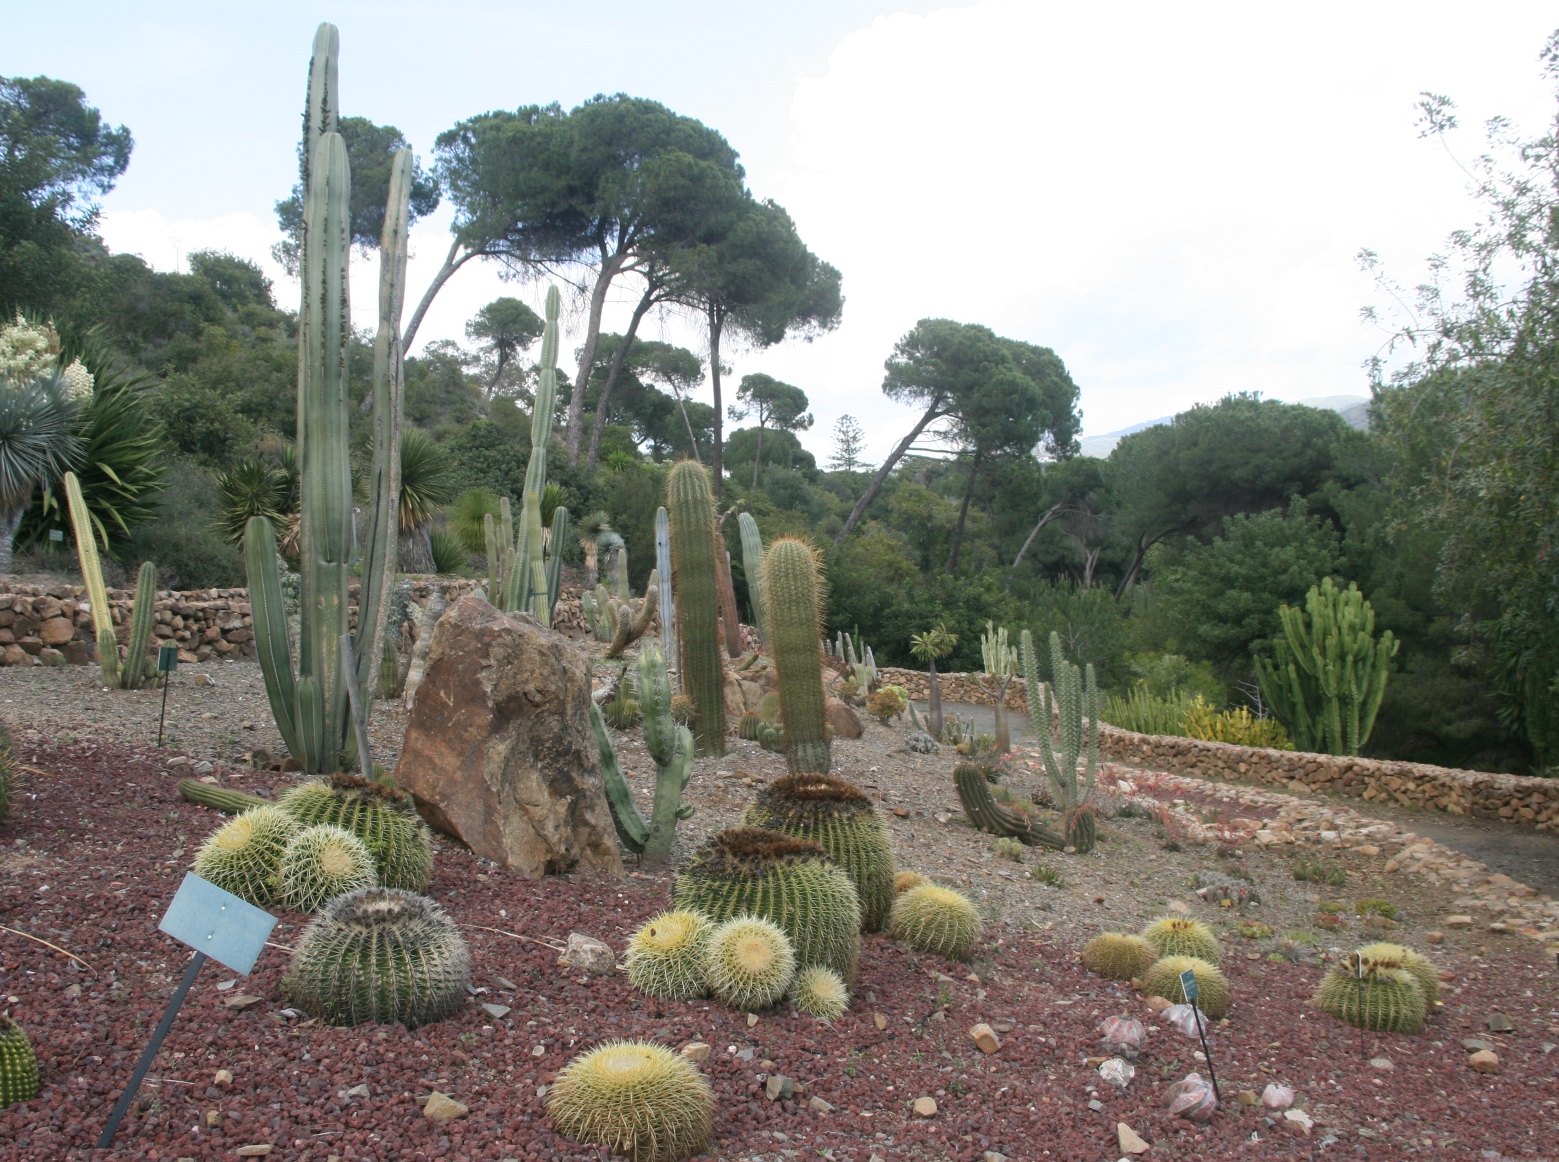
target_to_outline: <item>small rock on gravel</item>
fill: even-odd
[[[1447,928],[1467,928],[1472,926],[1474,918],[1470,915],[1460,914],[1445,917],[1444,923]]]
[[[913,1104],[913,1111],[918,1117],[929,1118],[936,1116],[938,1109],[935,1099],[929,1096],[923,1096],[916,1099]]]
[[[1283,1112],[1283,1116],[1291,1128],[1308,1137],[1314,1125],[1313,1119],[1302,1109],[1288,1109]]]
[[[1394,1064],[1389,1057],[1380,1056],[1370,1059],[1369,1063],[1372,1068],[1382,1071],[1391,1071],[1395,1069]]]
[[[428,1098],[422,1109],[423,1117],[436,1123],[462,1118],[469,1114],[469,1107],[438,1091],[434,1091]]]
[[[506,1016],[511,1010],[511,1006],[491,1003],[484,1003],[482,1007],[493,1019],[500,1019]]]
[[[1494,1074],[1500,1071],[1501,1065],[1497,1054],[1490,1050],[1480,1050],[1471,1054],[1467,1062],[1473,1070],[1481,1073]]]
[[[784,1075],[775,1074],[770,1076],[765,1083],[765,1092],[770,1101],[786,1100],[794,1096],[794,1080]]]
[[[1496,1047],[1494,1043],[1482,1038],[1464,1038],[1461,1043],[1464,1049],[1470,1053],[1485,1051],[1493,1052]]]
[[[1487,1027],[1492,1032],[1503,1033],[1514,1032],[1516,1027],[1510,1017],[1503,1013],[1494,1013],[1487,1020]]]
[[[808,1105],[810,1109],[820,1113],[830,1113],[834,1111],[834,1106],[822,1098],[814,1096],[809,1100]]]
[[[611,948],[601,940],[574,931],[569,936],[566,949],[557,962],[564,967],[576,967],[593,974],[604,975],[614,972],[616,967],[616,958]]]
[[[682,1047],[680,1052],[683,1057],[695,1063],[707,1060],[711,1056],[712,1048],[709,1044],[701,1042],[690,1042]]]
[[[1127,1154],[1142,1154],[1150,1149],[1149,1144],[1128,1125],[1123,1122],[1117,1124],[1117,1132],[1120,1149]]]
[[[989,1025],[985,1023],[978,1023],[969,1030],[969,1035],[981,1052],[987,1054],[994,1054],[1001,1048],[1001,1041]]]
[[[235,1153],[240,1157],[261,1157],[269,1155],[275,1147],[271,1144],[250,1144],[239,1147]]]
[[[367,1098],[371,1096],[371,1088],[365,1083],[360,1083],[345,1091],[347,1097],[352,1098]]]

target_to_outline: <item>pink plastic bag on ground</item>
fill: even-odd
[[[1218,1102],[1211,1084],[1194,1072],[1187,1075],[1185,1079],[1170,1086],[1167,1092],[1169,1113],[1200,1123],[1209,1121],[1217,1108]]]

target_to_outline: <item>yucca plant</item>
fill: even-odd
[[[469,563],[469,556],[461,539],[452,531],[446,528],[436,526],[426,530],[428,549],[434,572],[438,574],[455,574],[465,569]]]
[[[447,508],[448,528],[459,538],[467,553],[472,556],[481,556],[485,551],[484,519],[490,515],[496,519],[501,511],[499,497],[487,489],[478,487],[465,490],[457,495]]]
[[[59,370],[18,385],[0,384],[0,572],[11,572],[16,532],[37,488],[51,484],[70,468],[84,446],[75,426],[76,405],[67,394],[63,376]]]

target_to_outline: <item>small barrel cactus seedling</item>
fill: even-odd
[[[1192,971],[1198,985],[1199,995],[1196,1003],[1203,1013],[1215,1020],[1222,1019],[1227,1013],[1230,1000],[1230,989],[1226,978],[1216,966],[1203,959],[1191,956],[1167,956],[1152,964],[1142,976],[1142,992],[1148,996],[1160,996],[1176,1004],[1187,1003],[1181,981],[1181,974],[1186,971]]]
[[[1415,975],[1392,962],[1371,962],[1356,952],[1348,955],[1324,976],[1312,1001],[1320,1010],[1346,1023],[1372,1031],[1415,1034],[1422,1030],[1426,1009],[1425,997]]]
[[[675,908],[700,912],[719,922],[748,914],[777,923],[791,941],[801,966],[822,965],[836,969],[847,982],[854,979],[860,944],[861,913],[857,893],[848,875],[815,842],[757,828],[738,828],[719,832],[705,843],[676,878],[673,899]]]
[[[397,889],[370,887],[336,897],[309,926],[296,947],[283,987],[288,998],[309,1014],[335,1026],[399,1022],[413,1028],[451,1016],[465,1001],[470,972],[470,955],[465,941],[445,911],[428,898]]]
[[[762,719],[758,714],[751,712],[745,712],[739,721],[738,735],[741,739],[749,741],[757,741],[760,735],[760,731],[764,724]]]
[[[1021,863],[1024,858],[1024,845],[1018,840],[1011,838],[998,838],[993,845],[993,851],[998,857]]]
[[[0,1014],[0,1109],[34,1099],[39,1094],[39,1075],[35,1053],[21,1026]]]
[[[1127,981],[1141,976],[1144,971],[1160,957],[1152,944],[1142,936],[1113,933],[1102,933],[1088,942],[1081,951],[1081,961],[1086,970],[1108,979]]]
[[[768,829],[817,843],[848,873],[856,889],[862,913],[862,931],[875,932],[884,928],[893,900],[893,855],[889,830],[875,812],[869,797],[853,783],[835,776],[803,773],[784,776],[760,790],[742,818],[742,826]]]
[[[692,912],[680,911],[660,914],[641,926],[630,939],[625,959],[628,982],[646,996],[669,1000],[689,1000],[704,996],[707,989],[704,960],[708,941],[713,926],[707,918]]]
[[[379,885],[417,892],[425,891],[432,877],[432,842],[430,832],[410,804],[409,797],[390,786],[348,774],[338,774],[327,781],[315,778],[292,788],[282,795],[277,803],[305,826],[330,824],[346,830],[361,840],[373,856]]]
[[[959,960],[968,958],[980,935],[981,923],[978,913],[968,898],[953,890],[929,884],[908,890],[896,899],[891,912],[890,927],[891,934],[917,951],[937,954]]]
[[[1212,931],[1199,921],[1178,917],[1167,917],[1146,927],[1141,934],[1155,947],[1160,956],[1190,956],[1215,964],[1221,959],[1222,948]]]
[[[791,1003],[800,1012],[831,1022],[842,1016],[848,1007],[850,996],[848,987],[841,977],[831,969],[816,966],[797,973],[790,992]]]
[[[1412,974],[1423,992],[1426,1004],[1426,1013],[1434,1008],[1440,997],[1440,980],[1438,971],[1429,959],[1416,951],[1398,944],[1381,942],[1371,944],[1359,949],[1359,955],[1368,962],[1387,967],[1399,967]]]
[[[265,907],[278,901],[280,894],[279,868],[289,843],[303,829],[291,815],[274,804],[250,808],[217,829],[196,854],[193,869],[196,875],[259,907]]]
[[[362,841],[344,829],[326,824],[301,829],[286,845],[278,869],[279,901],[291,910],[308,913],[316,912],[329,901],[348,892],[378,885],[374,858]]]
[[[599,1146],[637,1162],[676,1162],[705,1152],[711,1138],[715,1101],[711,1085],[689,1060],[654,1043],[612,1041],[578,1057],[566,1066],[546,1095],[547,1108],[557,1132],[583,1144]]]
[[[910,870],[903,870],[896,873],[894,877],[894,892],[896,897],[916,887],[931,883],[930,879],[917,872]]]
[[[727,921],[714,929],[708,940],[705,955],[705,975],[711,994],[721,1001],[743,1011],[767,1008],[783,996],[793,979],[796,967],[795,953],[791,942],[777,925],[765,919],[744,915]]]

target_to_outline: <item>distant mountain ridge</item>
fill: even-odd
[[[1338,412],[1352,428],[1363,430],[1368,428],[1370,399],[1357,395],[1334,395],[1322,397],[1312,397],[1296,401],[1301,405]],[[1107,457],[1121,439],[1128,435],[1172,421],[1173,416],[1165,416],[1139,423],[1108,433],[1080,438],[1080,454],[1101,458]]]

